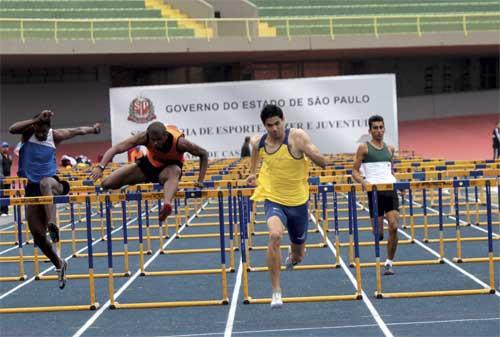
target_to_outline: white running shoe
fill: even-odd
[[[278,309],[282,307],[283,305],[282,296],[281,291],[273,291],[272,296],[272,300],[270,305],[271,307],[271,309]]]
[[[392,265],[388,264],[387,263],[384,267],[384,273],[382,274],[387,275],[394,275],[395,273],[392,267]]]

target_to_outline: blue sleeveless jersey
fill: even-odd
[[[56,159],[56,147],[53,138],[53,130],[51,128],[45,141],[39,141],[33,134],[26,142],[22,143],[19,154],[19,163],[18,176],[27,178],[30,182],[39,183],[43,178],[55,176],[57,170]]]

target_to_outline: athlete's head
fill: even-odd
[[[284,117],[281,108],[275,105],[266,105],[261,112],[260,116],[269,136],[274,139],[280,139],[284,136],[285,126]]]
[[[149,145],[158,150],[161,150],[167,141],[168,139],[169,133],[168,133],[164,124],[160,122],[153,122],[148,126],[147,131],[148,141]]]
[[[50,131],[51,125],[51,119],[52,111],[48,110],[44,110],[39,114],[35,115],[34,118],[38,118],[37,122],[33,124],[35,137],[40,141],[44,141],[47,140],[49,129]]]
[[[378,115],[374,115],[369,118],[368,123],[369,121],[369,132],[372,137],[373,140],[382,141],[385,131],[385,127],[383,117],[382,117]]]

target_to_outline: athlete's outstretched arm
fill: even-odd
[[[101,131],[101,126],[98,122],[91,127],[89,126],[84,126],[73,128],[56,129],[53,131],[54,141],[55,143],[59,143],[66,140],[70,139],[76,136],[82,135],[93,134],[99,134]]]
[[[177,144],[177,149],[181,152],[187,152],[195,156],[199,157],[199,169],[198,184],[202,186],[208,166],[208,152],[203,148],[189,141],[183,137],[180,137]]]
[[[317,165],[323,168],[325,168],[327,164],[326,158],[322,155],[317,146],[313,144],[309,136],[306,132],[301,129],[295,129],[294,134],[294,142],[296,147],[308,157]]]
[[[121,153],[125,152],[134,147],[138,145],[145,145],[147,139],[146,132],[142,132],[130,137],[110,148],[105,152],[101,161],[98,166],[94,167],[89,179],[96,180],[102,176],[102,173],[107,164],[112,161],[115,155]]]

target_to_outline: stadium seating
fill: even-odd
[[[0,19],[6,19],[49,19],[45,21],[40,21],[20,20],[9,21],[5,20],[0,20],[0,38],[5,39],[19,39],[22,33],[22,39],[90,39],[94,40],[105,39],[139,39],[170,38],[190,38],[205,37],[213,32],[206,29],[199,23],[191,21],[183,21],[187,16],[157,0],[84,0],[0,0]],[[70,22],[66,21],[56,21],[52,19],[79,20]],[[174,20],[170,21],[162,21],[166,18]]]
[[[286,35],[305,35],[318,34],[322,35],[363,34],[419,33],[421,34],[438,32],[457,31],[498,30],[500,26],[500,6],[498,1],[478,0],[474,1],[454,0],[421,0],[417,1],[403,0],[364,0],[360,1],[340,0],[252,0],[258,7],[259,17],[266,19],[260,29],[261,35],[267,36]],[[463,15],[466,15],[466,23],[464,27]],[[334,16],[332,20],[325,16]],[[375,28],[375,20],[378,28]],[[289,20],[278,20],[281,18]]]
[[[440,32],[465,32],[500,30],[500,6],[497,0],[357,0],[250,0],[257,6],[259,19],[259,37],[325,35],[347,35],[424,34]],[[163,0],[0,0],[0,39],[108,39],[211,38],[214,34],[212,29],[197,21],[186,21],[187,15],[170,6]],[[71,22],[58,20],[77,20]],[[39,19],[32,22],[28,19]],[[172,21],[162,21],[166,18]]]

